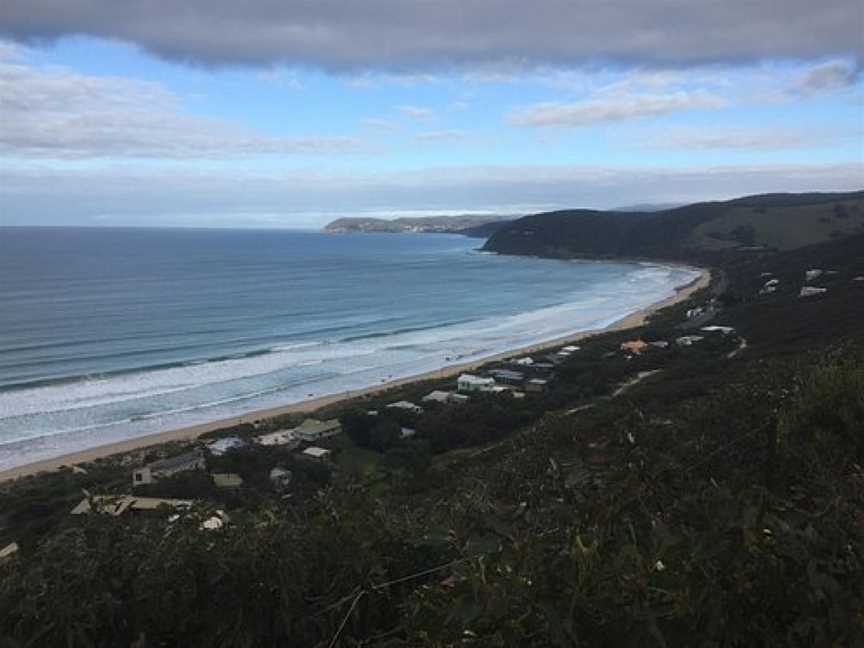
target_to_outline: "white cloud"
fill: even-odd
[[[18,158],[90,158],[109,157],[221,159],[262,155],[296,155],[344,153],[360,150],[362,144],[351,136],[315,136],[283,137],[269,135],[221,120],[195,116],[184,113],[179,97],[160,84],[114,76],[91,76],[56,67],[35,67],[27,64],[19,52],[5,50],[0,63],[0,155]]]
[[[399,129],[402,127],[400,123],[394,120],[379,118],[367,118],[360,121],[364,126],[378,130],[387,131],[394,131]]]
[[[658,116],[675,112],[696,109],[717,109],[726,105],[726,101],[718,95],[705,91],[679,90],[661,94],[636,94],[628,92],[611,92],[598,94],[585,100],[567,103],[557,102],[538,103],[518,109],[510,114],[507,119],[510,124],[520,126],[584,127],[599,123],[619,121]]]
[[[465,132],[458,130],[437,130],[417,134],[414,138],[420,141],[441,142],[449,142],[463,140],[468,136]]]
[[[701,129],[677,127],[662,131],[644,141],[644,147],[660,149],[768,151],[788,150],[815,147],[833,143],[843,136],[839,133],[816,129],[800,130],[767,127],[763,129],[716,127],[709,129]]]
[[[406,105],[397,107],[397,110],[404,115],[412,119],[419,120],[428,119],[433,115],[433,111],[429,108]]]

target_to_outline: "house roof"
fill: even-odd
[[[10,557],[18,552],[19,548],[17,543],[13,542],[0,549],[0,560]]]
[[[295,437],[293,431],[287,430],[278,431],[262,435],[255,438],[256,442],[262,445],[282,445],[290,443]]]
[[[116,517],[125,513],[129,510],[145,510],[152,511],[156,510],[161,506],[166,506],[170,508],[188,508],[194,503],[190,500],[171,499],[147,497],[138,497],[130,495],[97,495],[92,498],[92,502],[97,505],[100,511]],[[92,512],[91,499],[85,498],[71,511],[72,515],[88,514]]]
[[[458,378],[458,382],[487,385],[495,382],[493,378],[482,377],[471,374],[461,374]]]
[[[422,411],[421,407],[415,404],[408,401],[398,401],[387,405],[386,408],[394,408],[410,410],[418,411]]]
[[[309,418],[300,423],[302,424],[293,430],[298,433],[307,433],[312,434],[325,432],[342,427],[338,419],[331,419],[323,421],[313,418]]]
[[[303,450],[302,454],[315,458],[320,458],[328,455],[332,452],[330,450],[314,446],[312,446]]]
[[[152,471],[171,470],[187,464],[193,464],[201,461],[201,455],[199,450],[190,452],[156,461],[147,465]]]
[[[231,449],[243,446],[245,444],[244,440],[235,436],[218,439],[206,445],[207,447],[213,454],[219,455]]]
[[[434,390],[422,398],[423,401],[429,401],[446,402],[452,398],[452,394],[449,392],[438,390]]]
[[[211,475],[215,486],[225,488],[233,488],[241,486],[243,483],[243,479],[239,474],[233,473],[215,473]]]
[[[488,372],[495,377],[504,379],[519,380],[524,379],[524,373],[521,372],[503,369],[496,369]]]

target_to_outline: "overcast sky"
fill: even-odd
[[[565,207],[611,207],[638,203],[695,201],[774,191],[854,190],[864,188],[864,17],[860,0],[383,0],[227,1],[3,0],[0,27],[0,224],[164,225],[313,227],[339,216],[490,212],[523,213]]]

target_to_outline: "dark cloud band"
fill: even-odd
[[[572,65],[599,62],[639,65],[693,65],[716,62],[739,63],[778,58],[811,59],[834,57],[862,58],[861,7],[859,0],[652,0],[415,0],[314,0],[238,2],[234,0],[144,0],[133,2],[110,0],[5,0],[0,15],[0,34],[26,43],[78,34],[124,40],[167,59],[203,65],[268,65],[280,63],[321,67],[334,71],[365,69],[411,70],[470,65]]]

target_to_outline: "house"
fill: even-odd
[[[581,350],[581,347],[572,345],[562,347],[562,351],[569,353],[573,353]]]
[[[241,447],[246,444],[244,440],[235,436],[218,439],[206,445],[206,447],[213,456],[223,456],[227,451]]]
[[[221,529],[229,523],[230,519],[227,513],[221,509],[215,511],[213,515],[202,521],[198,528],[201,530],[217,530]]]
[[[648,344],[640,339],[624,342],[620,346],[620,350],[628,352],[636,355],[640,354],[648,348]]]
[[[214,473],[211,475],[214,485],[219,488],[234,489],[239,488],[243,483],[243,479],[239,474],[233,473]]]
[[[716,332],[721,333],[725,335],[735,334],[735,328],[726,326],[712,325],[710,326],[705,326],[700,328],[701,331],[706,332],[712,333]]]
[[[860,276],[857,276],[852,279],[853,281],[858,282],[864,282],[864,275]]]
[[[538,362],[533,365],[533,369],[539,372],[552,372],[555,368],[555,364],[546,362]]]
[[[157,512],[165,508],[172,509],[188,509],[194,503],[190,500],[143,497],[138,497],[131,495],[101,495],[90,498],[85,498],[71,511],[71,515],[77,515],[88,514],[94,511],[94,504],[96,512],[102,513],[117,517],[129,512]]]
[[[705,309],[701,307],[697,307],[686,311],[686,319],[693,319],[703,314]]]
[[[405,439],[413,437],[416,435],[416,430],[411,428],[402,427],[400,431],[400,438]]]
[[[198,450],[153,462],[133,471],[133,486],[151,484],[156,480],[168,477],[178,473],[193,470],[202,470],[205,466],[204,458],[199,450]]]
[[[416,414],[422,414],[423,410],[422,407],[408,401],[397,401],[386,406],[387,408],[400,409],[412,412]]]
[[[488,372],[494,378],[496,382],[513,385],[521,385],[525,379],[525,373],[503,369],[495,369]]]
[[[255,437],[255,442],[263,446],[288,446],[288,450],[300,446],[300,439],[298,439],[292,430],[281,430]]]
[[[528,380],[525,386],[526,392],[539,393],[545,392],[548,387],[548,381],[544,379],[535,379]]]
[[[303,457],[317,461],[324,462],[328,460],[332,454],[331,450],[314,446],[308,447],[301,453]]]
[[[683,336],[676,339],[676,344],[680,346],[691,346],[696,343],[704,339],[704,336],[693,335],[688,336]]]
[[[434,390],[420,399],[424,402],[430,402],[447,403],[450,401],[451,393],[449,392],[438,390]]]
[[[511,361],[514,364],[522,366],[530,366],[534,364],[534,360],[530,357],[524,357],[522,358],[515,359]]]
[[[770,294],[776,291],[779,281],[775,279],[773,279],[765,283],[760,290],[759,294]]]
[[[270,481],[276,490],[283,491],[289,487],[293,477],[292,471],[278,466],[271,469],[269,476]]]
[[[669,342],[660,340],[662,341],[655,341],[648,343],[648,346],[654,348],[665,349],[669,347]]]
[[[422,398],[422,401],[427,402],[452,403],[462,403],[467,401],[468,397],[462,394],[459,394],[452,392],[438,390],[434,390]]]
[[[18,552],[19,548],[18,543],[13,542],[0,549],[0,563],[10,558]]]
[[[312,418],[308,418],[299,426],[293,430],[294,436],[305,442],[312,442],[339,434],[342,431],[341,424],[338,419],[333,419],[322,421]]]
[[[805,272],[805,280],[808,282],[815,280],[823,274],[823,270],[819,269],[810,269]]]
[[[826,288],[815,287],[809,286],[805,286],[800,289],[799,297],[803,298],[810,297],[822,294],[827,292]]]
[[[489,391],[495,383],[494,378],[486,378],[466,373],[459,376],[457,380],[457,388],[459,392],[466,393],[485,391]]]

